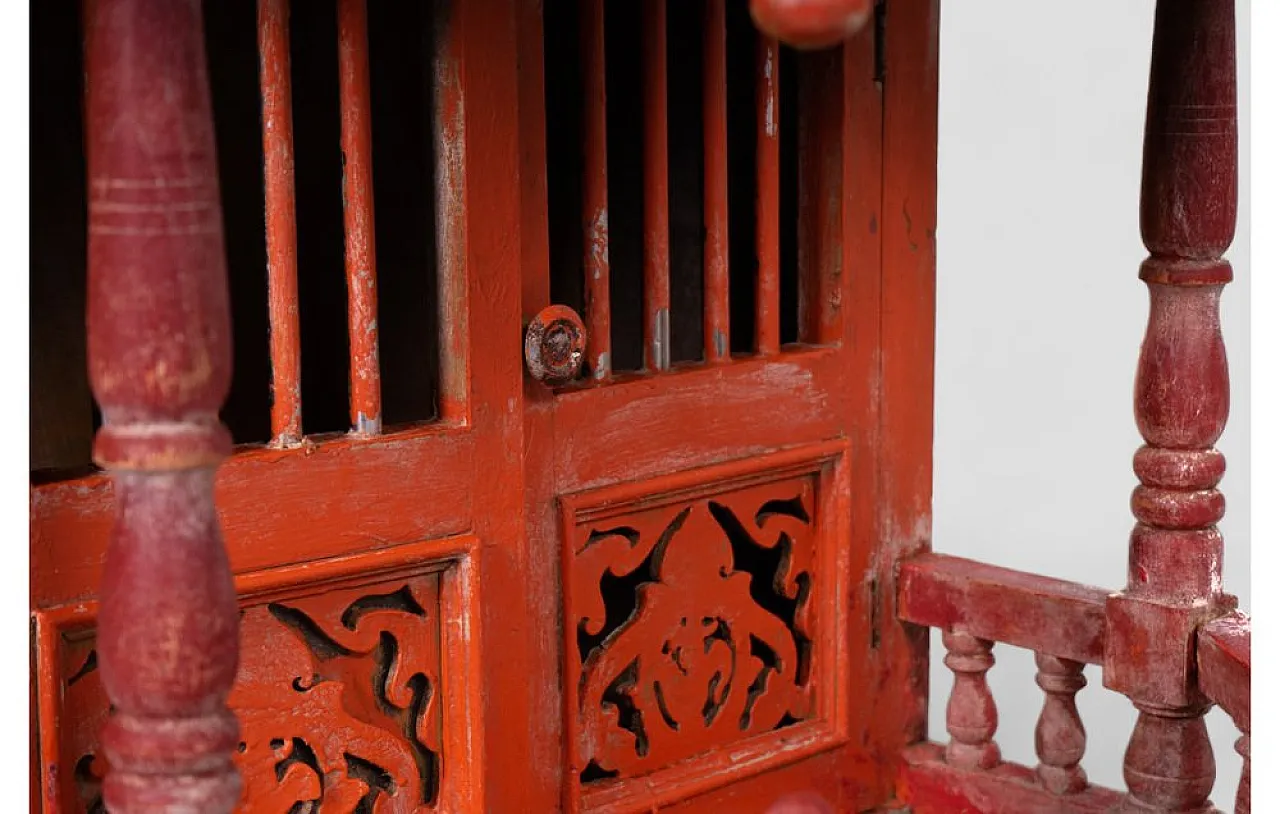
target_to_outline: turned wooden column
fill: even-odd
[[[101,584],[98,647],[102,680],[114,709],[101,737],[108,767],[103,793],[108,810],[121,814],[148,812],[231,812],[241,788],[230,758],[238,740],[236,720],[225,704],[237,670],[238,607],[213,501],[214,471],[232,444],[217,415],[230,382],[230,325],[213,127],[200,8],[198,0],[92,0],[86,4],[87,138],[89,181],[88,349],[91,383],[105,419],[93,454],[113,478],[116,516]]]
[[[1219,297],[1233,272],[1222,256],[1234,237],[1237,190],[1237,138],[1234,0],[1158,0],[1155,20],[1142,179],[1141,230],[1149,255],[1139,275],[1150,289],[1150,317],[1140,356],[1135,391],[1136,422],[1146,443],[1136,454],[1133,466],[1140,482],[1130,501],[1138,522],[1130,539],[1129,578],[1125,592],[1109,598],[1104,684],[1131,697],[1140,714],[1125,756],[1124,773],[1129,789],[1125,810],[1148,812],[1207,812],[1216,769],[1203,718],[1209,704],[1197,688],[1193,672],[1195,628],[1230,609],[1234,601],[1221,590],[1223,542],[1217,527],[1226,506],[1217,486],[1226,468],[1223,456],[1214,447],[1227,421],[1229,402],[1228,369],[1219,320]]]
[[[1035,728],[1035,749],[1040,762],[1037,767],[1037,775],[1044,787],[1056,794],[1070,794],[1084,790],[1088,784],[1086,774],[1079,764],[1085,754],[1086,734],[1075,700],[1076,695],[1086,684],[1082,663],[1037,652],[1035,658],[1038,669],[1036,679],[1037,683],[1045,693],[1045,702]]]
[[[943,662],[953,672],[955,680],[946,710],[946,727],[951,738],[946,747],[946,762],[964,769],[990,769],[1000,762],[1000,751],[993,739],[998,725],[998,714],[996,705],[985,675],[994,664],[993,642],[963,632],[943,631],[943,642],[947,652]]]

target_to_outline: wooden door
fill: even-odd
[[[787,793],[816,791],[837,811],[867,811],[894,798],[894,750],[922,725],[919,646],[891,621],[893,559],[927,536],[927,451],[931,349],[897,347],[900,334],[930,335],[932,200],[918,151],[933,148],[927,126],[889,152],[883,143],[885,60],[901,60],[921,81],[895,101],[902,106],[928,98],[930,15],[922,4],[903,4],[839,49],[801,54],[764,40],[751,24],[744,3],[521,4],[524,315],[534,326],[531,366],[548,380],[526,386],[524,454],[530,579],[540,593],[531,612],[542,662],[530,691],[559,704],[538,756],[565,812],[762,811]],[[584,366],[573,382],[555,381],[567,346],[580,335]],[[891,114],[901,128],[930,122],[927,108]],[[885,454],[885,431],[925,429]],[[902,264],[904,277],[882,282],[884,259]],[[886,397],[902,401],[895,416],[883,416]],[[908,361],[925,361],[924,369],[885,370]]]
[[[932,174],[937,4],[887,3],[881,21],[840,49],[801,55],[761,42],[738,2],[648,4],[470,0],[450,4],[294,3],[242,0],[205,6],[236,343],[236,377],[223,418],[241,447],[218,471],[216,501],[241,607],[241,666],[229,703],[241,722],[242,812],[762,811],[788,791],[815,791],[839,811],[865,811],[893,800],[899,748],[923,736],[924,641],[894,622],[892,579],[897,559],[927,544],[932,367]],[[115,505],[108,478],[62,474],[32,478],[33,739],[43,811],[101,811],[99,732],[108,712],[95,657],[96,595]],[[566,382],[538,381],[539,348],[524,341],[552,303],[583,314],[585,368]],[[50,434],[87,430],[79,403]],[[280,134],[291,105],[293,144]],[[51,378],[77,383],[73,367]]]
[[[522,377],[519,283],[519,197],[510,192],[518,155],[514,120],[495,127],[484,111],[515,111],[516,91],[513,14],[505,3],[461,3],[435,13],[428,4],[302,3],[240,1],[204,4],[203,23],[214,109],[237,363],[223,419],[241,445],[217,472],[216,503],[241,610],[239,671],[228,701],[241,730],[233,759],[244,784],[239,810],[251,813],[517,811],[523,783],[495,767],[521,765],[530,751],[529,709],[518,695],[532,637],[519,618],[534,601],[522,550],[523,514],[519,400]],[[31,518],[34,787],[44,812],[103,812],[101,734],[108,712],[97,652],[98,589],[116,508],[112,481],[102,474],[32,473]],[[36,35],[62,47],[61,94],[47,108],[49,127],[79,125],[78,25],[93,44],[135,22],[171,31],[174,17],[143,4],[103,1],[78,20],[73,4],[56,4],[41,15]],[[176,644],[154,638],[147,618],[132,618],[135,652],[161,660]],[[83,174],[49,208],[72,213],[85,206]],[[152,213],[138,204],[103,206],[91,196],[89,218]],[[50,436],[93,429],[44,417]],[[46,371],[50,385],[84,376],[83,367]],[[105,82],[103,59],[90,56],[89,81]],[[113,234],[151,234],[132,223],[113,223]],[[83,156],[62,155],[83,172]]]

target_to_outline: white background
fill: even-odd
[[[1132,414],[1132,385],[1147,312],[1147,289],[1136,277],[1145,252],[1138,229],[1140,167],[1154,0],[1078,0],[1069,4],[1016,0],[955,0],[942,3],[941,49],[934,550],[1112,589],[1122,587],[1126,577],[1133,453],[1141,443]],[[1237,274],[1223,297],[1223,321],[1232,377],[1232,413],[1219,447],[1226,456],[1225,582],[1247,611],[1250,607],[1249,7],[1237,2],[1241,129],[1239,229],[1229,256]],[[1033,729],[1042,704],[1031,653],[997,644],[990,678],[1001,718],[997,739],[1007,759],[1034,766]],[[1089,740],[1083,764],[1092,781],[1123,790],[1122,757],[1137,714],[1124,698],[1102,688],[1100,668],[1089,667],[1079,704]],[[1239,734],[1224,713],[1215,709],[1208,722],[1219,770],[1213,799],[1221,809],[1232,808],[1241,762],[1232,745]],[[945,706],[952,682],[936,631],[931,650],[930,735],[945,742]]]

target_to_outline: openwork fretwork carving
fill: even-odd
[[[430,577],[372,588],[328,592],[318,596],[275,602],[247,610],[243,624],[259,631],[259,641],[249,650],[230,704],[241,720],[247,799],[264,811],[288,811],[297,802],[322,800],[336,811],[392,811],[391,798],[423,806],[435,798],[441,735],[438,618],[427,610],[437,608],[437,580]],[[280,710],[291,710],[289,717],[281,719]]]
[[[808,720],[817,714],[811,649],[817,635],[815,589],[820,547],[816,472],[769,480],[763,476],[620,505],[604,496],[567,499],[566,600],[570,687],[576,712],[573,762],[584,786],[609,779],[641,776],[755,735]]]
[[[236,759],[245,786],[239,811],[277,814],[433,811],[438,797],[443,733],[440,678],[439,573],[430,573],[359,587],[326,586],[306,596],[288,596],[244,607],[241,618],[241,665],[229,703],[239,719],[242,739]],[[64,709],[77,715],[75,725],[63,730],[62,751],[73,771],[64,783],[62,797],[69,809],[95,814],[103,811],[99,794],[102,760],[96,753],[96,735],[107,708],[96,666],[91,630],[77,636],[63,637]]]

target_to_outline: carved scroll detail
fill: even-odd
[[[241,665],[229,703],[239,720],[242,739],[234,758],[244,783],[240,812],[334,812],[338,814],[434,811],[439,792],[443,721],[440,679],[439,574],[429,574],[353,588],[326,588],[320,593],[250,605],[241,614]],[[64,751],[74,766],[74,781],[64,785],[63,798],[71,811],[103,812],[99,795],[103,769],[92,727],[76,726],[64,735]],[[105,700],[92,655],[84,655],[88,643],[64,643],[63,665],[68,705],[80,714],[105,714]]]
[[[794,479],[623,514],[576,526],[571,544],[569,612],[577,647],[577,754],[583,782],[641,775],[732,742],[813,717],[814,699],[810,676],[810,645],[814,637],[814,612],[810,598],[816,556],[813,479]]]

